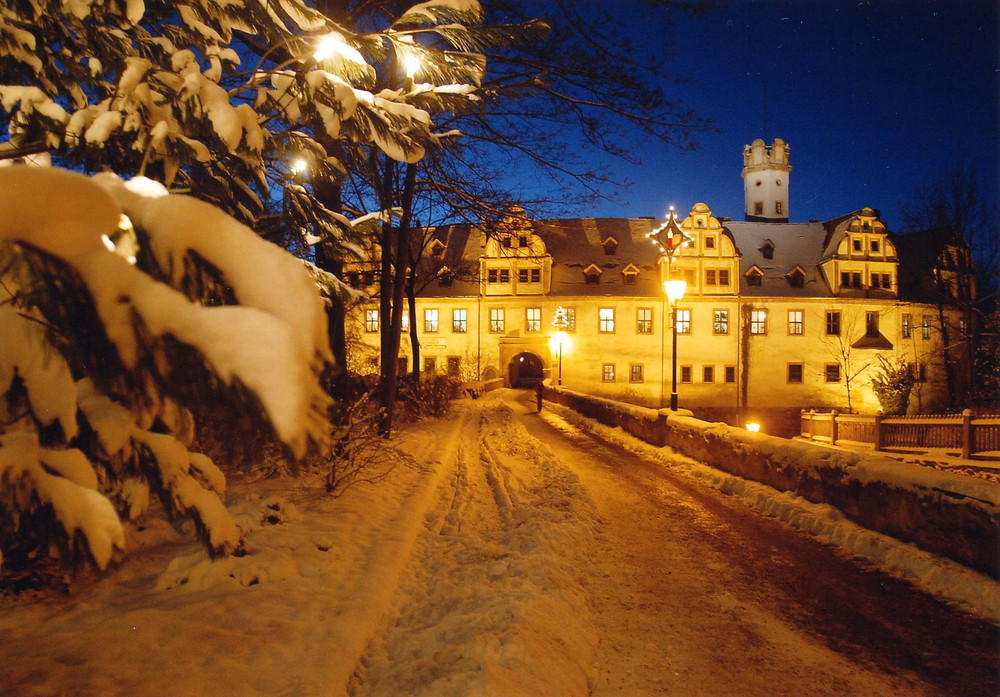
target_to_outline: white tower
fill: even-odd
[[[741,175],[744,179],[745,199],[745,220],[760,222],[789,222],[789,199],[788,190],[791,167],[789,163],[789,148],[785,141],[776,137],[771,146],[767,147],[762,139],[756,139],[743,150],[744,167]]]

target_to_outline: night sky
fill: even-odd
[[[696,202],[706,202],[716,215],[743,219],[742,148],[756,138],[787,140],[791,153],[790,214],[792,222],[832,218],[868,205],[879,209],[891,230],[899,230],[899,207],[909,201],[916,186],[929,183],[959,160],[977,168],[982,190],[996,198],[998,161],[998,16],[996,0],[873,0],[869,2],[822,0],[736,0],[707,15],[677,23],[673,35],[649,38],[667,43],[673,53],[672,72],[686,83],[665,86],[671,96],[713,122],[719,132],[698,135],[701,149],[690,153],[652,143],[643,144],[642,166],[613,164],[615,176],[635,182],[625,205],[601,204],[588,213],[596,217],[663,216],[671,203],[683,214]],[[642,15],[636,4],[622,1],[622,11]]]

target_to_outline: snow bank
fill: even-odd
[[[665,410],[648,409],[548,386],[544,396],[603,424],[618,427],[653,445],[666,445],[687,456],[721,470],[792,493],[812,503],[831,505],[856,523],[953,560],[995,578],[1000,577],[1000,486],[988,480],[911,466],[878,455],[839,451],[752,432],[722,424],[712,424]]]

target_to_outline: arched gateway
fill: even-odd
[[[512,358],[508,367],[508,376],[510,387],[519,388],[527,388],[532,387],[543,378],[543,362],[536,354],[528,352],[520,352]]]

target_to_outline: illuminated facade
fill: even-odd
[[[698,203],[683,220],[623,219],[530,220],[518,208],[491,231],[464,225],[438,228],[426,250],[421,273],[431,280],[417,298],[417,332],[423,371],[450,373],[463,379],[502,377],[512,386],[543,376],[556,378],[558,348],[551,345],[557,308],[564,308],[568,321],[562,353],[562,384],[568,388],[654,406],[666,405],[670,390],[671,346],[670,308],[662,286],[666,279],[685,279],[688,288],[677,307],[680,406],[711,416],[757,409],[838,408],[871,413],[879,407],[870,384],[877,354],[909,362],[920,379],[911,398],[911,409],[927,411],[943,404],[947,388],[942,361],[943,338],[960,336],[960,312],[900,285],[900,279],[933,274],[935,269],[901,269],[897,245],[873,209],[865,208],[828,222],[790,223],[752,214],[756,210],[787,215],[788,148],[780,141],[760,152],[758,140],[745,153],[748,220],[717,219],[707,205]],[[377,345],[377,304],[364,307],[352,333],[364,344]],[[756,187],[757,176],[772,178],[782,186]],[[412,361],[409,338],[404,336],[402,352]],[[363,284],[358,265],[348,279]]]

